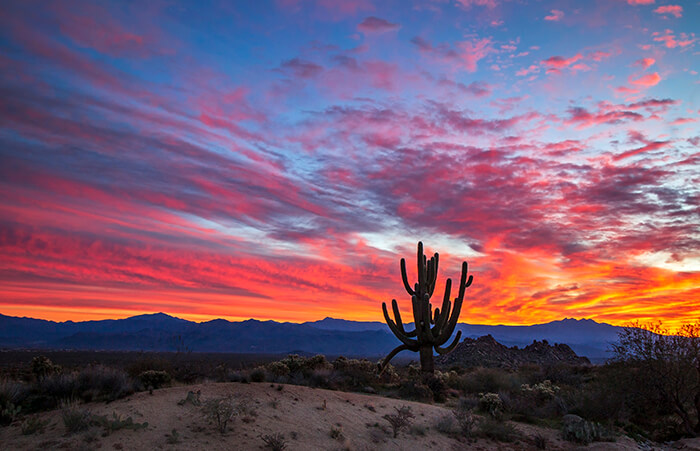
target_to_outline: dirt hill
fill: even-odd
[[[524,364],[552,365],[561,363],[576,364],[591,364],[587,357],[579,357],[567,344],[557,344],[551,345],[545,340],[541,341],[535,341],[531,344],[521,349],[517,347],[507,347],[499,343],[489,334],[476,339],[466,338],[448,355],[437,357],[436,362],[441,366],[458,365],[468,367],[491,367],[516,369]]]
[[[512,422],[522,439],[512,443],[500,443],[483,438],[469,443],[457,439],[457,431],[449,432],[438,426],[441,419],[452,416],[449,407],[386,398],[382,396],[340,392],[298,386],[263,383],[210,383],[155,390],[152,396],[145,391],[111,403],[91,403],[78,406],[94,415],[126,418],[131,417],[135,423],[148,423],[147,427],[133,430],[127,428],[116,430],[106,436],[100,427],[69,434],[58,410],[32,415],[46,424],[45,431],[23,436],[21,421],[0,429],[0,448],[16,450],[55,449],[90,450],[152,450],[156,449],[193,451],[200,450],[266,450],[263,438],[276,433],[283,433],[287,450],[410,450],[416,449],[451,450],[471,449],[486,450],[533,450],[532,438],[538,435],[547,439],[547,449],[579,449],[575,445],[561,440],[559,430]],[[201,406],[178,402],[186,398],[188,391],[201,391],[201,403],[224,396],[246,401],[248,406],[245,415],[238,415],[224,434],[219,433],[215,424],[204,417]],[[396,413],[395,407],[410,406],[415,416],[411,427],[394,438],[383,415]],[[584,448],[630,450],[638,448],[630,438],[621,437],[614,443],[596,443]]]

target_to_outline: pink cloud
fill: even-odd
[[[592,59],[594,61],[599,62],[612,56],[611,52],[600,51],[596,51],[589,54],[588,53],[588,57]]]
[[[656,72],[642,76],[637,79],[630,79],[630,83],[640,86],[649,87],[655,86],[657,84],[661,81],[661,78],[657,72]]]
[[[660,6],[654,10],[655,13],[660,14],[669,14],[681,19],[683,10],[682,6],[678,5],[663,5],[665,6]]]
[[[662,42],[668,48],[684,47],[689,46],[695,42],[696,40],[694,33],[687,34],[682,32],[679,39],[677,41],[675,34],[670,30],[666,30],[666,34],[662,36],[659,32],[652,34],[655,36],[653,41]]]
[[[463,63],[464,69],[469,72],[476,72],[478,61],[484,58],[490,53],[494,51],[489,38],[484,38],[473,41],[464,41],[458,44],[461,51],[459,57]]]
[[[644,69],[646,69],[656,63],[654,58],[642,58],[634,63],[635,65],[639,65],[640,66]]]
[[[655,0],[627,0],[627,3],[631,5],[643,5],[654,4],[655,2]]]
[[[580,53],[570,58],[566,58],[559,56],[553,56],[545,60],[540,61],[547,69],[547,73],[559,73],[563,69],[571,66],[575,63],[583,58],[583,57]]]
[[[482,6],[490,8],[494,8],[498,5],[496,0],[456,0],[456,3],[460,6],[466,9],[470,8],[475,5],[478,6]]]
[[[545,15],[544,20],[551,21],[560,21],[564,16],[564,12],[560,10],[553,9],[552,11],[551,9],[551,15],[546,16]]]
[[[401,27],[398,24],[389,22],[387,20],[377,17],[371,16],[364,19],[357,27],[358,30],[364,33],[380,33],[397,30]]]

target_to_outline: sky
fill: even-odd
[[[407,257],[410,279],[414,280],[416,243],[422,239],[428,252],[441,253],[436,297],[440,302],[445,278],[458,279],[461,261],[467,260],[474,282],[466,294],[460,321],[475,324],[533,324],[574,317],[619,324],[662,320],[669,327],[700,318],[700,9],[699,1],[631,0],[552,1],[512,0],[334,0],[86,2],[9,0],[0,16],[0,314],[64,321],[117,318],[158,311],[196,321],[220,318],[305,322],[330,317],[382,321],[381,303],[396,298],[406,315],[411,304],[400,280],[399,258]]]

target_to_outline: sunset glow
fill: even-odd
[[[0,26],[0,314],[62,320],[117,318],[158,311],[195,321],[223,318],[303,322],[327,317],[382,321],[381,303],[396,298],[407,313],[411,306],[400,280],[399,259],[406,256],[413,279],[417,240],[441,255],[437,295],[441,297],[446,277],[458,278],[461,260],[468,260],[475,281],[466,294],[460,321],[477,324],[535,324],[574,316],[617,324],[662,320],[669,328],[700,318],[700,39],[700,5],[697,1],[607,0],[584,2],[485,0],[308,0],[180,2],[3,2]]]

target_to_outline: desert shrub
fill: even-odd
[[[451,388],[456,388],[466,393],[476,394],[479,393],[487,393],[510,392],[518,389],[523,384],[518,374],[510,372],[506,370],[493,368],[478,368],[462,375],[458,378],[451,378],[451,383],[455,385]]]
[[[124,418],[123,416],[114,411],[111,417],[93,415],[90,419],[90,423],[99,426],[103,428],[103,435],[109,435],[113,432],[124,429],[138,430],[148,428],[148,422],[140,423],[135,423],[131,417]]]
[[[529,441],[536,449],[543,450],[547,449],[548,443],[548,442],[547,438],[543,435],[541,433],[537,432],[531,437],[530,437]]]
[[[231,396],[207,400],[202,407],[202,411],[206,418],[216,424],[217,428],[221,434],[225,433],[230,422],[240,413],[236,402]]]
[[[152,394],[153,390],[160,388],[170,383],[171,377],[166,371],[148,370],[143,372],[138,375],[138,379],[145,388]]]
[[[341,356],[336,359],[332,364],[334,371],[334,379],[344,387],[355,389],[373,385],[379,381],[376,364],[364,359],[348,359]]]
[[[402,383],[399,388],[398,394],[401,399],[412,400],[423,402],[431,402],[433,399],[433,391],[426,385],[421,382],[414,380],[409,380]]]
[[[61,371],[61,366],[53,364],[53,362],[45,356],[41,355],[33,358],[30,365],[31,370],[32,374],[36,380],[41,380],[50,375]]]
[[[69,405],[65,405],[61,411],[61,417],[68,434],[73,434],[78,432],[87,430],[91,425],[91,412],[88,410],[71,404]]]
[[[450,434],[454,431],[455,427],[455,416],[449,414],[445,414],[440,416],[435,424],[436,430],[444,434]]]
[[[45,427],[49,424],[50,420],[42,420],[36,416],[30,416],[22,423],[21,428],[21,433],[24,435],[31,435],[37,433],[44,433]]]
[[[258,368],[253,369],[250,374],[250,378],[251,382],[264,382],[266,377],[264,368],[260,367],[256,367]]]
[[[176,444],[180,443],[181,439],[179,434],[176,429],[172,429],[171,433],[165,434],[167,444]]]
[[[558,417],[567,412],[566,404],[563,399],[559,397],[560,387],[552,384],[548,379],[544,381],[533,385],[523,384],[519,390],[511,394],[506,394],[500,395],[504,402],[504,407],[511,412],[527,419],[535,417],[542,418],[553,418]]]
[[[275,381],[285,380],[289,375],[291,371],[289,367],[284,363],[280,361],[275,361],[277,362],[272,362],[266,365],[266,370],[270,375],[270,380]]]
[[[334,439],[334,440],[338,440],[340,441],[344,439],[344,435],[341,427],[339,426],[332,426],[331,429],[330,433],[330,437]]]
[[[284,435],[280,433],[271,434],[261,435],[260,438],[264,441],[265,447],[270,449],[273,451],[282,451],[286,449],[287,444]]]
[[[562,424],[562,436],[565,440],[586,445],[594,441],[609,441],[613,440],[612,434],[604,427],[598,423],[588,421],[576,415],[570,414],[563,417]]]
[[[481,437],[492,439],[496,441],[509,443],[517,440],[520,438],[520,434],[512,424],[496,420],[492,418],[485,418],[479,422],[474,434]]]
[[[479,401],[479,408],[482,412],[486,413],[494,419],[501,419],[503,414],[503,402],[500,397],[497,393],[487,393],[483,394],[480,394]]]
[[[101,365],[92,365],[85,368],[77,374],[76,382],[78,395],[84,402],[97,401],[106,401],[108,402],[125,397],[135,391],[134,384],[126,372],[122,370]]]
[[[428,375],[423,377],[423,383],[431,390],[432,396],[433,401],[441,403],[446,401],[447,386],[442,375],[438,371],[438,374],[434,375]]]
[[[17,381],[5,380],[0,380],[0,425],[10,424],[14,420],[21,410],[21,405],[27,398],[29,391],[25,384]]]
[[[382,417],[390,424],[393,432],[393,437],[396,438],[401,430],[409,427],[412,421],[415,417],[411,410],[410,406],[405,406],[405,405],[398,408],[393,408],[396,410],[396,414],[387,414]]]
[[[78,395],[78,386],[77,375],[74,373],[64,373],[51,374],[40,380],[36,381],[33,387],[30,403],[33,410],[45,410],[54,408],[63,403],[70,403],[77,399]]]
[[[150,354],[144,354],[143,357],[137,359],[128,365],[126,369],[127,373],[134,379],[138,379],[138,376],[144,372],[152,370],[155,371],[164,371],[170,374],[174,374],[174,369],[171,360]]]
[[[473,431],[476,419],[473,413],[474,403],[472,400],[463,398],[458,401],[457,405],[453,411],[453,415],[456,420],[461,432],[464,437],[469,438],[473,435]]]
[[[635,372],[640,382],[626,388],[630,399],[643,404],[645,399],[654,403],[658,416],[675,416],[682,432],[693,437],[700,428],[700,382],[700,322],[692,324],[685,324],[673,334],[659,323],[643,325],[636,323],[624,328],[618,337],[618,343],[613,346],[616,360],[626,364],[626,368]]]

